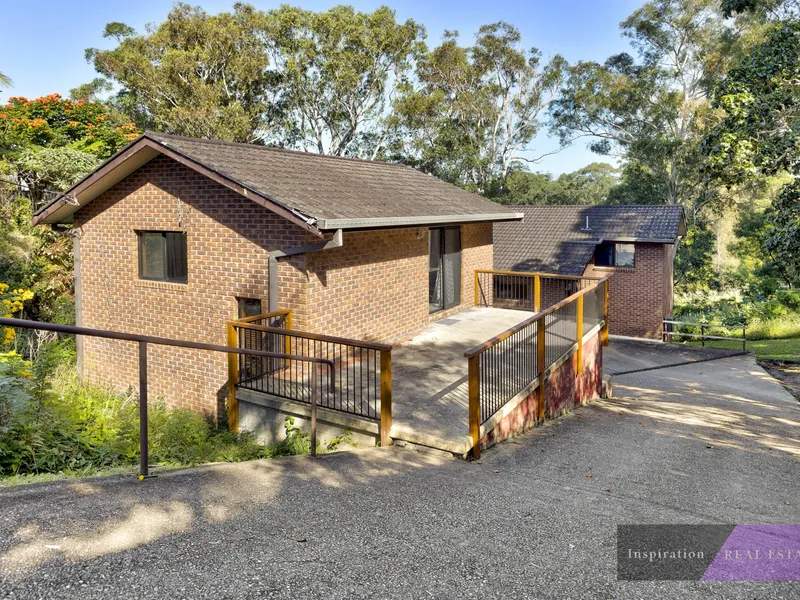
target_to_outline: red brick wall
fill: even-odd
[[[86,326],[225,345],[225,321],[237,316],[236,297],[267,298],[269,250],[302,244],[305,232],[295,225],[166,157],[158,157],[94,200],[74,215],[81,246],[81,282],[82,324]],[[172,404],[217,415],[221,407],[227,375],[225,354],[150,346],[149,367],[150,395],[162,395]],[[183,230],[187,231],[188,285],[138,280],[137,230]],[[93,380],[109,382],[120,388],[138,385],[138,364],[136,344],[85,337],[83,348],[84,374]],[[282,306],[299,306],[298,327],[302,326],[306,279],[302,271],[302,256],[280,265]]]
[[[639,243],[635,245],[635,267],[603,267],[591,265],[586,269],[585,274],[591,276],[602,276],[611,275],[609,293],[609,329],[611,334],[660,339],[662,334],[663,318],[670,313],[665,313],[667,298],[671,296],[671,246],[662,244]]]
[[[307,299],[310,331],[363,340],[397,341],[408,337],[429,322],[474,305],[474,270],[492,268],[492,224],[471,224],[461,226],[462,254],[461,303],[456,307],[429,315],[428,292],[428,228],[415,228],[344,233],[344,247],[308,254],[308,267],[310,281]]]
[[[577,359],[577,352],[573,353],[561,366],[557,368],[545,382],[545,419],[555,418],[600,395],[602,383],[602,343],[599,332],[583,342],[583,371],[580,377],[576,377]],[[486,433],[481,441],[481,447],[487,447],[522,433],[537,425],[538,401],[538,390],[534,390],[517,407]]]
[[[268,251],[319,241],[299,227],[167,157],[157,157],[77,212],[74,220],[80,236],[82,322],[83,326],[220,344],[225,344],[225,321],[237,316],[236,297],[261,298],[265,311],[268,300]],[[279,260],[279,307],[294,309],[294,328],[357,339],[388,341],[409,336],[432,320],[473,305],[473,269],[492,267],[492,224],[462,225],[462,305],[435,315],[428,314],[428,232],[426,228],[344,233],[345,247]],[[219,415],[223,407],[227,374],[225,355],[163,347],[150,347],[150,393],[163,396],[171,404]],[[137,234],[139,230],[186,231],[188,251],[188,285],[139,281]],[[87,338],[83,343],[83,374],[95,381],[109,382],[119,388],[138,385],[137,348],[133,343]]]

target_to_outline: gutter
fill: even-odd
[[[279,290],[278,281],[278,258],[337,248],[343,247],[343,233],[342,229],[338,229],[333,235],[332,239],[326,242],[294,247],[286,248],[269,252],[268,265],[268,311],[273,312],[278,310],[278,294]]]
[[[442,224],[475,222],[514,221],[523,220],[524,213],[491,213],[487,214],[461,215],[431,216],[405,217],[370,218],[326,219],[317,220],[317,225],[320,230],[335,230],[365,228],[414,226],[428,226]]]

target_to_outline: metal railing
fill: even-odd
[[[480,457],[480,428],[507,403],[526,389],[533,391],[535,382],[538,392],[537,419],[544,419],[544,384],[549,370],[564,357],[577,353],[577,377],[583,373],[583,335],[600,324],[602,344],[608,345],[608,299],[609,277],[599,278],[581,278],[591,283],[566,298],[463,354],[468,360],[469,412],[469,431],[473,445],[473,457]]]
[[[592,284],[598,278],[537,273],[490,270],[476,270],[474,284],[475,296],[474,301],[476,306],[482,306],[525,310],[536,312],[555,304]]]
[[[229,365],[231,360],[236,361],[236,355],[255,356],[259,359],[278,360],[290,362],[312,363],[312,373],[318,364],[328,365],[331,381],[334,376],[332,361],[324,358],[294,355],[287,353],[279,353],[253,349],[247,349],[188,341],[72,326],[8,318],[0,318],[0,326],[47,331],[83,336],[137,342],[139,363],[139,394],[140,460],[139,475],[141,479],[149,477],[148,416],[148,344],[226,353],[229,357]],[[312,410],[311,454],[316,457],[316,409],[318,393],[313,389],[310,398]],[[238,417],[232,428],[233,432],[238,430]],[[230,404],[229,406],[229,426],[230,422]]]
[[[746,325],[732,326],[727,326],[702,322],[681,321],[669,319],[663,319],[662,340],[668,343],[675,342],[675,337],[679,337],[678,341],[683,341],[682,338],[700,339],[702,347],[705,347],[705,341],[730,341],[742,343],[742,351],[746,353]],[[737,329],[742,329],[742,337],[737,337],[706,334],[706,331]],[[700,334],[687,331],[676,331],[676,328],[689,327],[695,329],[700,328]]]
[[[333,364],[333,374],[318,372],[314,374],[303,365],[280,360],[240,357],[237,363],[229,364],[229,381],[235,382],[235,387],[307,404],[314,384],[321,391],[317,403],[322,407],[380,423],[381,445],[390,445],[391,411],[391,346],[293,330],[291,310],[282,310],[228,323],[228,344],[235,347],[263,350],[276,350],[302,356],[323,358]],[[235,389],[229,389],[229,397],[235,397]]]

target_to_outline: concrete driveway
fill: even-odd
[[[797,598],[799,582],[617,582],[616,577],[616,525],[622,523],[799,523],[800,507],[797,484],[800,474],[800,410],[796,401],[746,356],[620,376],[614,381],[619,398],[597,402],[485,453],[481,461],[470,463],[393,447],[330,455],[315,461],[306,457],[215,466],[169,473],[145,482],[119,478],[24,487],[0,491],[0,597],[5,598],[400,598],[661,598]]]

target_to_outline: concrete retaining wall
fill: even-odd
[[[265,394],[241,389],[236,392],[239,403],[239,421],[241,430],[254,432],[258,440],[267,444],[275,444],[286,437],[285,424],[286,417],[293,417],[295,421],[294,425],[307,433],[311,432],[310,406],[293,402]],[[363,447],[375,446],[379,438],[379,427],[377,423],[351,417],[345,414],[317,407],[317,429],[318,441],[323,447],[332,439],[341,435],[346,431],[350,432],[353,444]]]

